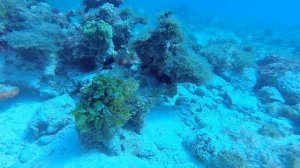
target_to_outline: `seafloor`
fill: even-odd
[[[300,168],[300,27],[295,25],[269,24],[236,21],[218,17],[195,16],[184,8],[174,8],[173,11],[159,13],[150,9],[126,8],[131,4],[122,4],[122,0],[83,1],[85,7],[70,11],[54,4],[36,1],[10,0],[0,0],[0,168],[83,168],[195,168],[199,167],[216,168]]]

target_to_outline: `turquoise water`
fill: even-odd
[[[139,0],[0,0],[0,157],[0,168],[137,168],[300,168],[300,41],[299,2],[295,0],[254,1],[230,0],[185,0],[162,1]]]

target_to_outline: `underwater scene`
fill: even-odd
[[[300,168],[300,1],[294,0],[160,0],[0,0],[0,168]]]

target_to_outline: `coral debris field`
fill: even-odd
[[[5,168],[26,167],[30,168],[63,167],[69,168],[94,167],[185,168],[210,167],[221,168],[300,168],[300,32],[298,26],[243,24],[230,20],[211,17],[192,17],[188,14],[165,11],[155,15],[146,12],[138,13],[133,8],[129,8],[123,0],[82,0],[81,8],[68,11],[61,11],[46,1],[36,0],[0,0],[0,166]]]

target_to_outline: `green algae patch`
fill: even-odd
[[[93,139],[97,141],[108,140],[113,137],[117,130],[125,125],[136,113],[137,106],[139,105],[139,101],[137,98],[136,93],[139,87],[138,81],[131,79],[123,79],[118,77],[114,77],[99,75],[93,79],[92,83],[81,89],[80,95],[81,99],[80,103],[77,108],[74,112],[76,123],[76,127],[81,139],[85,144],[87,139],[89,144],[96,143],[96,141],[92,142],[89,140]]]

